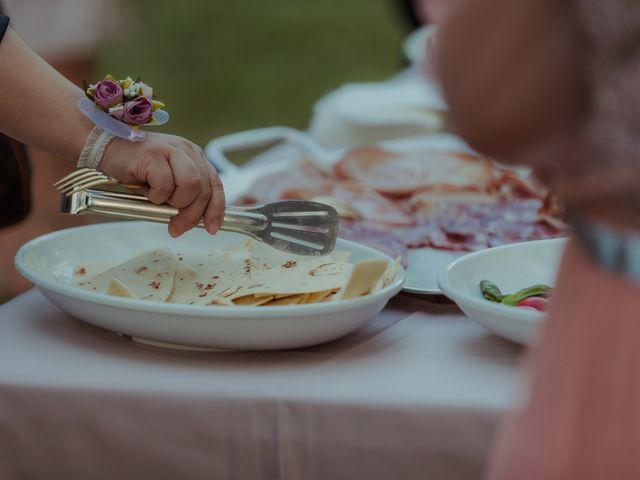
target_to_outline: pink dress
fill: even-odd
[[[551,308],[539,346],[531,352],[519,401],[500,432],[498,444],[489,467],[488,478],[492,480],[551,480],[640,479],[640,285],[595,266],[575,243],[566,252],[553,295]],[[558,174],[584,187],[596,201],[626,202],[627,207],[640,198],[640,2],[633,0],[575,0],[575,8],[583,28],[585,44],[585,64],[591,90],[590,114],[584,137],[585,157],[566,161]],[[640,201],[637,222],[627,227],[637,229],[640,224]]]

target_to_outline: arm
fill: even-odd
[[[93,125],[74,105],[84,93],[51,67],[26,46],[10,28],[0,43],[0,131],[26,143],[75,162],[78,158]],[[213,234],[218,230],[224,215],[224,191],[217,173],[205,158],[201,149],[186,139],[170,135],[150,133],[143,142],[133,143],[117,138],[109,142],[98,168],[123,183],[139,183],[148,185],[146,194],[153,203],[168,203],[181,211],[168,224],[171,235],[178,236],[195,226],[202,217],[208,232]]]
[[[465,0],[443,25],[439,46],[439,67],[454,123],[461,135],[477,150],[506,162],[523,164],[533,167],[539,179],[563,199],[584,214],[618,227],[640,229],[637,189],[634,182],[638,171],[636,157],[616,148],[621,144],[616,139],[622,131],[630,138],[635,138],[634,98],[630,86],[631,73],[636,71],[631,59],[625,59],[623,47],[626,43],[601,42],[599,55],[611,59],[609,75],[618,81],[609,84],[608,103],[620,102],[616,110],[607,109],[602,85],[594,82],[594,45],[585,41],[587,33],[579,23],[582,18],[569,0]],[[625,31],[618,18],[608,20],[611,29]]]
[[[582,77],[580,34],[569,2],[562,0],[465,0],[447,19],[440,33],[439,67],[446,96],[450,105],[454,122],[462,136],[476,149],[492,156],[514,160],[524,150],[537,146],[538,142],[572,127],[581,118],[585,95],[584,81]]]
[[[0,85],[3,93],[0,97],[0,130],[24,143],[35,146],[52,153],[71,160],[77,159],[93,124],[75,107],[75,101],[83,96],[83,92],[71,83],[28,48],[9,27],[0,45]]]

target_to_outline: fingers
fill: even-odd
[[[203,184],[202,173],[192,158],[184,150],[177,150],[169,157],[169,164],[173,173],[173,177],[174,189],[168,201],[169,204],[179,209],[185,208],[193,203],[197,196]]]
[[[159,204],[167,202],[174,192],[174,174],[169,164],[166,160],[162,159],[161,161],[151,162],[146,170],[145,180],[148,186],[147,196],[152,203]]]
[[[210,234],[216,233],[222,223],[224,217],[225,203],[225,197],[223,185],[217,172],[209,162],[203,157],[209,176],[209,179],[212,191],[211,197],[206,209],[204,216],[205,225],[207,230]]]
[[[173,204],[173,196],[169,203],[180,209],[179,213],[171,219],[169,226],[169,232],[173,237],[181,235],[198,224],[203,217],[212,199],[212,184],[210,180],[210,175],[206,162],[197,148],[185,150],[179,154],[172,156],[170,163],[173,167],[175,164],[174,176],[177,177],[179,167],[190,160],[192,166],[198,171],[197,184],[191,179],[192,184],[190,191],[193,195],[192,199],[186,206],[182,204],[182,208],[177,204]],[[219,224],[205,219],[205,228],[211,233],[216,233]],[[187,155],[187,151],[189,154],[189,159],[185,159],[182,155]],[[180,194],[181,197],[186,198],[186,194]]]

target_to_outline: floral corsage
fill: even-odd
[[[77,101],[77,106],[83,114],[99,127],[114,136],[132,141],[143,141],[145,133],[139,127],[146,125],[161,125],[167,122],[170,115],[162,109],[165,104],[153,98],[153,89],[147,84],[129,77],[117,81],[112,75],[108,75],[97,84],[85,85],[85,96]]]

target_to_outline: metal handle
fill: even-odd
[[[170,219],[178,213],[177,209],[166,204],[160,205],[153,204],[144,196],[132,194],[91,190],[85,190],[75,193],[70,197],[62,196],[61,211],[65,213],[78,214],[90,213],[113,218],[137,220],[144,220],[168,224]],[[251,208],[227,207],[221,228],[223,230],[246,233],[262,230],[267,227],[267,217]],[[204,224],[201,219],[197,226],[203,228]]]

